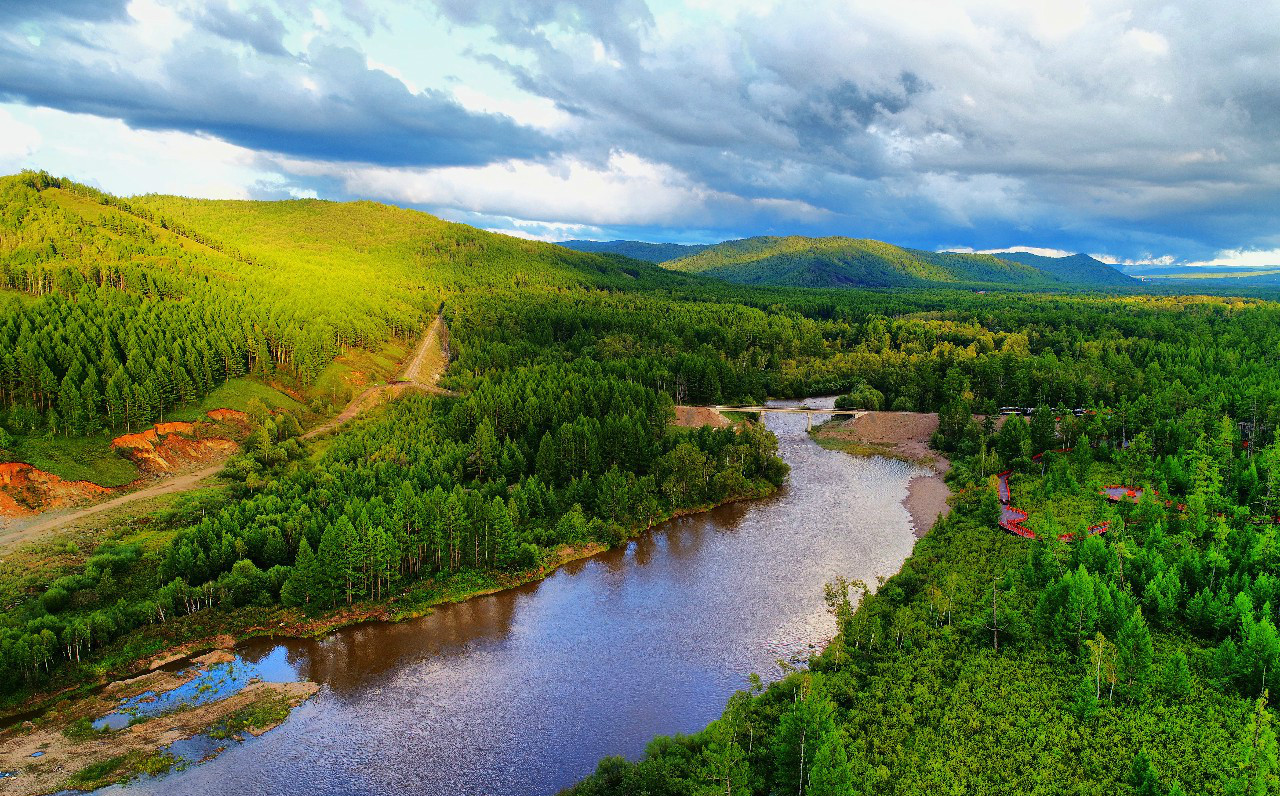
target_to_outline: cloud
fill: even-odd
[[[19,120],[0,107],[0,167],[7,173],[21,170],[35,152],[39,150],[42,140],[42,136],[36,127]]]
[[[668,167],[617,151],[602,165],[565,157],[535,164],[517,160],[483,166],[408,170],[356,164],[332,164],[284,159],[275,161],[280,171],[303,180],[319,180],[331,186],[339,185],[343,195],[365,197],[425,208],[448,215],[451,207],[482,215],[549,224],[589,226],[731,226],[742,222],[759,223],[780,217],[801,222],[823,216],[822,210],[794,200],[750,199],[714,192]]]
[[[26,168],[40,169],[122,195],[157,192],[213,198],[250,198],[252,192],[246,187],[262,181],[286,181],[271,172],[258,153],[207,137],[168,131],[133,130],[120,121],[83,114],[72,114],[50,109],[12,105],[0,107],[0,168],[7,174]]]
[[[288,52],[284,47],[282,41],[286,33],[284,23],[263,5],[254,5],[244,12],[237,11],[225,2],[211,2],[197,8],[194,14],[195,22],[206,30],[228,40],[246,43],[262,54],[287,56]]]
[[[96,21],[121,20],[127,18],[126,8],[130,0],[38,0],[5,0],[0,5],[0,22],[46,20],[60,17]]]
[[[1280,9],[1207,2],[1184,4],[1100,2],[1065,15],[1059,5],[996,0],[944,5],[920,0],[852,7],[839,0],[815,0],[800,14],[792,4],[767,3],[694,24],[687,7],[654,6],[634,57],[602,60],[572,36],[504,37],[525,55],[499,60],[525,91],[552,99],[582,122],[576,152],[599,160],[618,148],[672,167],[715,192],[798,200],[830,212],[829,229],[936,242],[968,229],[980,248],[989,232],[1007,239],[1012,230],[1075,250],[1091,243],[1136,251],[1155,242],[1200,251],[1251,238],[1280,224],[1280,150],[1272,130],[1280,112],[1280,62],[1266,54],[1280,50]],[[450,17],[484,23],[483,10]],[[592,36],[589,21],[569,30]]]
[[[640,37],[654,22],[645,0],[492,0],[484,3],[471,0],[437,0],[437,6],[448,19],[461,25],[484,25],[492,28],[499,39],[507,43],[520,46],[551,46],[558,33],[562,42],[566,37],[562,34],[585,34],[599,44],[602,51],[592,56],[598,58],[607,53],[633,59],[640,51]]]
[[[1221,252],[1210,261],[1198,263],[1193,265],[1222,266],[1244,266],[1251,267],[1280,266],[1280,247],[1267,250],[1229,250]]]
[[[279,41],[280,22],[259,6],[246,13],[233,13],[225,6],[209,6],[195,17],[198,27],[166,7],[137,3],[134,25],[104,31],[104,43],[115,50],[104,54],[67,40],[36,43],[14,37],[0,37],[0,96],[30,104],[120,119],[137,128],[208,134],[247,148],[310,158],[368,162],[394,166],[478,164],[511,158],[538,158],[556,148],[552,139],[503,115],[467,111],[446,90],[430,89],[415,93],[385,71],[369,67],[364,53],[333,38],[314,38],[304,58],[288,57]],[[224,47],[227,37],[247,42],[255,49],[251,56]],[[158,45],[141,41],[148,25],[162,31]]]
[[[939,251],[959,253],[988,254],[1011,253],[1029,253],[1041,256],[1057,258],[1071,256],[1073,252],[1057,249],[1020,245],[1007,247],[977,250],[970,247],[943,248]]]
[[[687,229],[724,237],[766,233],[850,234],[932,249],[960,244],[980,251],[1018,241],[1040,249],[1105,252],[1117,259],[1212,260],[1224,251],[1269,251],[1280,245],[1280,43],[1280,6],[1206,0],[1098,0],[1077,4],[1018,0],[898,0],[892,3],[674,0],[440,0],[425,10],[409,4],[290,0],[133,0],[131,5],[18,1],[0,7],[0,92],[24,103],[125,120],[133,128],[212,137],[263,156],[261,170],[244,188],[252,192],[310,190],[331,198],[369,196],[519,230],[519,224],[565,225],[674,238]]]

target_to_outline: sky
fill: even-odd
[[[456,0],[309,2],[301,0],[0,0],[0,172],[39,168],[121,195],[157,192],[216,198],[372,199],[418,209],[488,229],[547,240],[574,238],[706,242],[756,235],[846,235],[935,250],[1088,252],[1113,262],[1280,264],[1280,3],[1243,0],[1132,2],[1042,0]]]

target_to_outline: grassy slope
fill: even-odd
[[[115,487],[130,483],[140,477],[141,473],[134,464],[119,454],[111,447],[112,433],[103,433],[90,436],[47,436],[42,434],[15,437],[15,443],[9,450],[13,461],[25,462],[39,469],[72,481],[86,480],[102,486]]]
[[[418,212],[371,202],[336,203],[318,200],[263,202],[197,200],[162,196],[145,196],[133,201],[185,226],[226,241],[280,272],[295,289],[349,297],[354,292],[365,292],[382,301],[401,300],[428,308],[455,291],[475,287],[517,287],[529,284],[533,271],[540,285],[564,286],[625,284],[641,276],[662,280],[661,270],[647,264],[564,249],[559,246],[487,232]]]
[[[166,420],[179,421],[195,421],[204,418],[205,413],[213,409],[224,408],[245,411],[249,408],[250,402],[256,399],[272,409],[284,409],[300,417],[305,415],[306,407],[290,396],[256,379],[245,377],[228,381],[216,388],[205,397],[190,405],[184,406],[167,414]]]
[[[255,296],[274,295],[283,303],[300,305],[317,324],[331,320],[337,329],[352,318],[390,315],[397,336],[346,349],[311,385],[282,377],[283,388],[339,406],[367,384],[387,381],[411,347],[410,339],[443,298],[457,291],[478,287],[507,287],[525,284],[624,286],[646,280],[657,284],[689,282],[650,265],[508,237],[444,221],[424,213],[369,202],[341,203],[306,200],[287,202],[213,201],[151,196],[129,201],[131,206],[152,211],[178,230],[66,188],[48,188],[41,194],[62,210],[101,229],[105,221],[125,221],[144,233],[107,233],[133,244],[136,261],[158,271],[172,270]],[[38,435],[16,438],[11,457],[70,480],[87,480],[110,487],[137,479],[138,469],[110,448],[111,433],[77,438]],[[212,408],[244,409],[252,398],[299,413],[303,406],[288,395],[252,377],[225,384],[194,404],[173,410],[166,419],[193,421]],[[96,254],[90,244],[71,238],[58,247],[67,262],[93,262]],[[172,255],[175,250],[193,254],[193,260],[179,264]],[[182,233],[190,230],[208,237],[213,247]],[[3,291],[23,302],[37,300],[28,294]]]
[[[1034,268],[989,256],[936,253],[905,249],[877,241],[845,238],[761,237],[723,243],[693,255],[664,263],[664,267],[679,271],[700,274],[743,284],[809,287],[918,287],[933,284],[1002,284],[1045,287],[1056,283],[1053,278]]]

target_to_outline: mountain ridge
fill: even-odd
[[[634,240],[591,241],[581,240],[562,241],[558,245],[577,251],[618,255],[654,263],[667,269],[745,285],[823,288],[842,287],[883,288],[943,286],[1109,287],[1133,287],[1140,281],[1084,253],[1053,257],[1020,252],[1000,253],[934,252],[897,246],[883,241],[836,236],[814,237],[794,236],[757,236],[708,244],[653,243]]]

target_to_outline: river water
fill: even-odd
[[[729,694],[745,686],[748,672],[776,679],[777,660],[804,657],[835,633],[822,601],[822,585],[838,575],[873,580],[897,571],[915,541],[903,501],[915,466],[880,458],[857,458],[824,450],[807,438],[805,416],[765,414],[767,425],[779,436],[781,456],[791,465],[790,483],[775,496],[669,522],[625,547],[565,566],[542,582],[440,608],[429,617],[398,624],[368,624],[344,629],[321,641],[253,639],[236,650],[244,659],[280,676],[309,678],[323,689],[275,731],[228,749],[213,761],[113,791],[172,795],[383,794],[530,796],[554,793],[590,772],[604,755],[639,757],[653,735],[696,732],[719,715]]]

